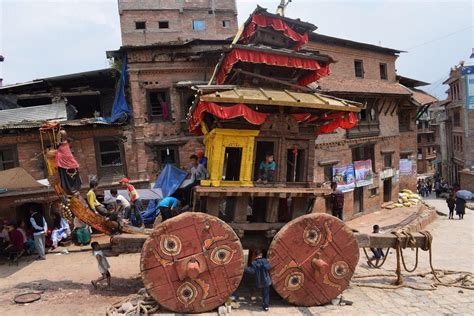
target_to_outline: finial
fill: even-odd
[[[284,12],[286,7],[292,0],[281,0],[279,5],[278,6],[276,14],[280,16],[284,16]]]

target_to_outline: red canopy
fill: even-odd
[[[283,55],[275,52],[262,52],[238,48],[234,48],[226,55],[222,63],[216,78],[217,84],[223,84],[227,76],[235,64],[240,61],[245,62],[265,64],[269,65],[310,70],[311,73],[299,79],[299,84],[304,86],[319,79],[321,77],[329,75],[330,71],[328,65],[321,65],[318,61],[311,59],[303,58],[296,56]]]
[[[267,28],[265,27],[270,27],[278,31],[282,31],[284,35],[296,42],[297,42],[293,48],[293,49],[298,50],[302,46],[308,42],[308,33],[300,34],[295,31],[284,21],[280,19],[259,14],[254,14],[251,18],[250,22],[245,28],[241,36],[244,43],[247,43],[249,38],[256,32],[257,26]]]

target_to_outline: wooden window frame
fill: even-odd
[[[205,20],[197,19],[193,19],[192,22],[192,27],[193,31],[197,31],[202,32],[206,31],[206,22]],[[202,22],[204,27],[201,29],[196,27],[195,23],[197,22]]]
[[[161,151],[169,149],[169,150],[173,150],[174,154],[174,161],[175,159],[174,165],[178,168],[180,163],[179,156],[179,146],[177,145],[159,145],[161,146],[157,146],[154,148],[156,160],[159,170],[163,169],[165,164],[161,156]]]
[[[359,59],[355,59],[354,62],[354,73],[356,78],[358,78],[363,79],[364,77],[364,72],[365,74],[363,60]],[[358,69],[357,65],[360,64],[360,70],[361,72],[359,77],[358,75]]]
[[[11,160],[5,160],[7,161],[1,160],[0,163],[0,170],[6,170],[14,168],[19,166],[18,153],[18,151],[17,146],[13,145],[10,145],[6,146],[1,146],[0,148],[0,152],[7,151],[11,151],[13,159]],[[9,164],[7,163],[13,163],[13,167],[9,168],[5,168],[5,164]]]
[[[118,170],[120,174],[125,175],[127,170],[125,156],[124,147],[121,138],[117,137],[99,137],[94,139],[95,148],[96,154],[96,160],[97,172],[100,178],[105,175],[113,173],[117,173]],[[102,152],[100,146],[100,142],[113,141],[118,143],[119,150],[118,153],[120,154],[121,164],[119,165],[102,165],[102,154],[109,153],[114,153],[118,151],[110,151]]]
[[[379,63],[380,79],[383,80],[388,80],[388,70],[387,63]]]
[[[135,24],[135,30],[142,31],[147,29],[147,24],[146,26],[147,22],[145,21],[136,21],[134,22]],[[143,27],[139,27],[139,25],[141,26],[142,24],[143,22]]]
[[[172,121],[172,114],[171,97],[171,93],[170,88],[164,88],[160,89],[146,89],[146,97],[148,116],[150,121],[153,122],[167,122]],[[163,115],[162,114],[158,115],[153,115],[152,112],[152,106],[150,96],[151,93],[165,93],[165,100],[163,100],[167,103],[168,107],[169,118],[166,120],[163,119]]]
[[[158,21],[158,27],[161,31],[162,30],[170,29],[170,25],[168,20],[161,20],[163,21]],[[161,25],[165,23],[166,23],[165,25]],[[166,27],[163,26],[167,25],[166,26]]]

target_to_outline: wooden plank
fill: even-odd
[[[209,214],[217,217],[219,216],[219,212],[220,198],[207,197],[207,214]]]
[[[267,206],[265,216],[265,221],[269,223],[273,223],[277,222],[278,218],[279,204],[279,197],[271,197],[273,198],[269,198],[267,202]]]
[[[236,198],[235,208],[234,213],[234,222],[246,222],[247,220],[247,212],[249,197],[246,193],[245,195],[237,197]]]
[[[286,223],[281,222],[269,223],[257,222],[255,223],[227,223],[235,230],[256,231],[278,230],[286,224]]]
[[[370,234],[354,233],[358,243],[359,248],[392,248],[396,247],[397,243],[397,237],[392,234]],[[424,246],[426,242],[426,238],[421,234],[417,233],[413,233],[414,238],[416,243],[415,247],[420,247]],[[406,237],[402,237],[401,241],[403,246],[406,241]]]

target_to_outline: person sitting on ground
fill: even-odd
[[[456,203],[456,201],[454,197],[454,194],[451,193],[447,199],[446,198],[446,202],[448,206],[449,210],[449,214],[448,219],[454,219],[454,211]]]
[[[53,230],[51,235],[52,245],[52,250],[53,250],[58,247],[59,242],[63,240],[68,238],[71,234],[71,231],[69,225],[65,219],[58,213],[54,213],[53,226]]]
[[[79,219],[78,217],[74,217],[74,218],[73,222],[74,226],[73,236],[75,236],[74,240],[77,245],[87,245],[91,240],[91,234],[90,227]]]
[[[276,169],[276,162],[274,161],[274,157],[272,153],[267,153],[264,160],[260,163],[258,173],[258,177],[257,182],[263,181],[264,183],[269,182],[273,182],[274,180]]]
[[[79,174],[79,165],[77,161],[72,153],[71,149],[72,139],[67,137],[67,132],[63,129],[61,129],[58,134],[59,143],[55,158],[56,163],[58,170],[59,177],[61,185],[67,194],[78,194],[81,187],[81,180]]]
[[[179,200],[173,197],[169,196],[170,197],[166,197],[161,200],[160,201],[158,205],[160,212],[162,216],[162,221],[164,221],[171,218],[175,215],[175,211],[177,214],[177,209],[180,203]]]
[[[107,287],[110,287],[111,283],[111,275],[109,271],[110,267],[110,266],[105,256],[105,255],[97,242],[93,242],[91,243],[91,247],[93,250],[93,256],[96,258],[98,265],[99,272],[101,273],[101,277],[96,280],[92,281],[91,282],[91,283],[95,289],[99,288],[97,287],[98,283],[104,280],[107,280]]]
[[[14,222],[10,222],[6,227],[8,231],[10,243],[8,244],[4,250],[11,260],[12,259],[13,259],[15,255],[17,255],[21,253],[21,252],[25,250],[24,246],[26,241],[22,233],[18,230],[18,225]]]
[[[373,254],[372,258],[367,261],[368,266],[371,267],[378,267],[378,262],[379,264],[380,259],[384,257],[383,250],[382,248],[370,248]],[[380,231],[379,225],[374,225],[373,228],[373,234],[377,234],[381,232]],[[372,260],[373,262],[375,259],[375,265],[372,264]]]
[[[87,194],[87,200],[88,204],[92,211],[103,216],[107,216],[108,214],[107,210],[104,205],[100,203],[97,199],[96,195],[96,191],[98,186],[98,182],[95,180],[91,180],[90,183],[90,189]]]
[[[128,219],[130,219],[131,208],[130,203],[123,195],[119,194],[118,193],[117,189],[114,188],[110,190],[111,196],[116,200],[117,206],[117,212],[119,220]]]
[[[343,220],[344,197],[344,193],[341,190],[337,189],[337,182],[332,182],[331,185],[332,192],[330,195],[330,203],[332,211],[332,216],[337,217],[341,220]]]
[[[27,226],[24,220],[20,220],[19,224],[17,229],[21,232],[24,237],[25,242],[24,246],[26,251],[29,255],[33,253],[35,248],[34,240],[33,239],[33,235],[31,231]]]
[[[269,273],[271,266],[269,262],[266,258],[263,258],[263,254],[261,250],[256,250],[255,253],[256,257],[252,264],[244,269],[245,272],[256,276],[255,277],[256,287],[262,289],[263,310],[268,311],[269,309],[269,297],[270,287],[272,283]]]
[[[205,158],[204,151],[202,149],[198,149],[196,152],[196,155],[198,159],[198,163],[201,165],[202,165],[207,169],[208,158],[206,156]]]

